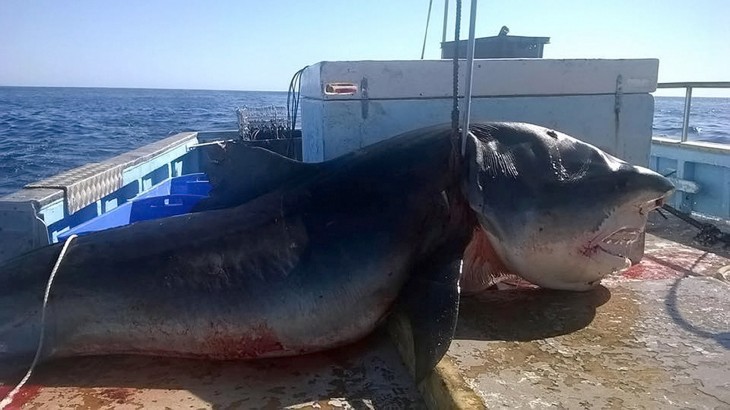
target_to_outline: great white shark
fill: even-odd
[[[79,236],[71,242],[59,266],[46,310],[45,339],[40,358],[121,353],[219,359],[250,359],[305,354],[351,343],[372,332],[395,308],[405,313],[412,328],[417,380],[425,376],[446,351],[455,329],[461,287],[477,291],[487,276],[503,271],[516,274],[544,287],[582,291],[597,285],[606,276],[630,265],[626,249],[645,227],[647,213],[658,206],[674,186],[664,177],[645,168],[631,165],[569,135],[536,125],[517,123],[481,123],[471,125],[464,157],[454,156],[450,125],[440,125],[411,131],[332,160],[314,164],[294,161],[261,148],[236,145],[207,148],[207,171],[214,189],[193,213],[141,222]],[[49,275],[64,245],[53,243],[0,265],[0,361],[33,356],[38,345],[42,299]],[[462,259],[476,232],[484,242],[479,267],[462,276]]]

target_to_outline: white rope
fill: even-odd
[[[36,353],[32,363],[24,377],[7,395],[0,403],[0,410],[4,409],[13,402],[14,397],[29,379],[40,357],[44,342],[45,324],[45,316],[50,292],[52,284],[61,262],[66,253],[69,246],[73,239],[74,239],[78,236],[74,234],[69,236],[64,245],[50,274],[45,291],[41,313],[39,342]]]

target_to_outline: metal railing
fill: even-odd
[[[681,142],[686,142],[688,133],[690,111],[692,94],[693,88],[730,88],[730,82],[670,82],[666,83],[658,83],[656,88],[685,88],[686,92],[684,106],[683,125],[682,127]]]

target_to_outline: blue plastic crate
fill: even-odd
[[[155,186],[151,188],[146,192],[139,194],[135,199],[154,197],[174,194],[191,195],[198,195],[207,196],[212,187],[205,173],[195,173],[167,179]]]
[[[129,224],[130,215],[132,204],[128,202],[110,211],[88,221],[84,222],[65,232],[58,234],[58,241],[61,242],[65,241],[70,235],[74,234],[81,235],[86,233],[108,229]]]
[[[206,197],[198,195],[167,195],[165,196],[152,197],[133,201],[129,218],[129,223],[146,220],[156,219],[189,213],[196,204]]]
[[[170,189],[169,194],[193,195],[208,196],[212,186],[204,173],[196,173],[177,177],[170,179]]]
[[[67,231],[57,235],[59,242],[65,241],[72,234],[82,235],[86,233],[108,229],[126,225],[138,221],[156,219],[189,213],[196,203],[207,196],[212,187],[204,173],[195,173],[167,179],[131,200],[110,211],[78,225]]]

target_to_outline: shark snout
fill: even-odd
[[[629,180],[629,184],[628,188],[637,194],[642,198],[648,200],[657,200],[665,198],[673,192],[675,188],[674,184],[667,178],[652,170],[641,166],[631,166],[631,171],[632,175]]]

